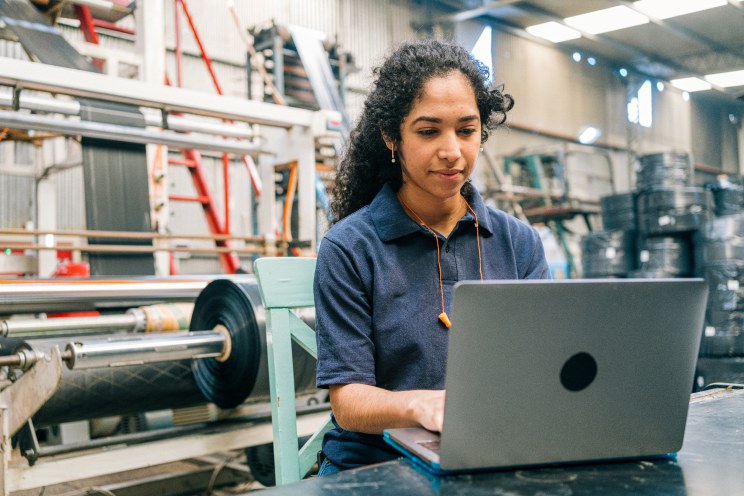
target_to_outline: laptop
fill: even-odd
[[[704,279],[605,279],[601,280],[523,281],[464,281],[454,286],[447,371],[444,422],[441,435],[421,428],[388,429],[383,438],[417,464],[436,474],[492,469],[653,457],[672,455],[681,449],[701,336],[708,289]]]

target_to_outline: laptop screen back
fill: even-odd
[[[513,466],[660,455],[678,451],[682,442],[707,297],[707,286],[702,279],[630,280],[513,281],[462,282],[455,286],[446,383],[447,394],[440,457],[442,470]]]

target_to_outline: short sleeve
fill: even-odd
[[[360,270],[358,261],[340,245],[326,237],[319,247],[314,283],[314,288],[316,319],[316,334],[318,358],[317,367],[317,386],[323,388],[336,384],[354,384],[376,385],[375,364],[375,350],[372,335],[372,315],[370,299],[364,273]]]
[[[520,277],[523,279],[551,279],[550,270],[546,258],[543,245],[538,232],[533,227],[529,227],[528,231],[528,235],[530,239],[529,243],[524,244],[531,248],[531,255],[528,259],[523,275]]]

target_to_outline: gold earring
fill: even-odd
[[[391,147],[391,163],[396,163],[395,154],[395,150],[394,143]]]

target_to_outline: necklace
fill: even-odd
[[[439,241],[437,233],[427,225],[419,215],[403,200],[399,192],[397,195],[399,200],[406,209],[411,212],[421,225],[427,229],[434,237],[437,250],[437,261],[439,280],[439,285],[441,300],[442,312],[438,315],[438,319],[449,329],[452,324],[445,310],[444,294],[443,289],[443,280],[441,264],[441,255]],[[474,216],[475,222],[477,245],[480,281],[484,280],[483,279],[482,262],[479,231],[479,223],[477,215],[464,196],[462,198],[467,208]]]

